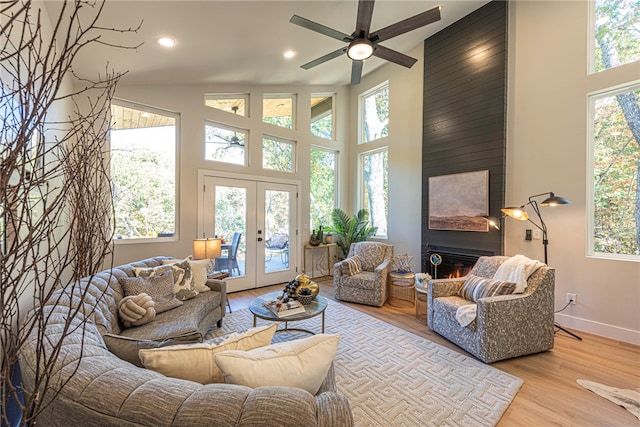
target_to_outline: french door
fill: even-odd
[[[232,292],[289,281],[297,275],[298,255],[298,184],[285,182],[270,182],[237,177],[219,176],[203,172],[200,176],[202,193],[198,218],[198,229],[199,237],[223,237],[227,243],[223,247],[224,251],[216,263],[216,268],[229,271],[231,275],[227,280],[228,292]],[[240,239],[238,245],[233,245],[233,236],[240,232]]]

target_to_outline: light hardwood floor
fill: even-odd
[[[517,426],[640,426],[640,421],[624,409],[585,389],[576,383],[576,379],[585,379],[620,388],[640,388],[640,347],[573,330],[582,338],[582,342],[561,331],[556,333],[554,348],[550,351],[494,363],[490,365],[525,380],[523,386],[499,423],[498,427]],[[427,326],[416,321],[414,307],[399,308],[386,304],[380,308],[348,303],[343,303],[381,320],[464,354],[470,355],[431,330]],[[229,294],[230,305],[233,311],[248,307],[252,299],[264,293],[282,289],[282,284]],[[321,295],[335,301],[331,277],[314,280],[320,285]]]

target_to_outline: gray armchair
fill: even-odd
[[[387,301],[387,277],[392,268],[393,252],[393,245],[375,242],[358,242],[352,244],[345,260],[335,263],[333,268],[334,276],[333,275],[335,297],[339,300],[381,307]],[[361,261],[361,271],[349,276],[343,268],[356,254]]]
[[[527,279],[527,287],[524,293],[495,296],[477,299],[477,316],[470,324],[462,327],[456,318],[456,310],[462,305],[473,303],[461,297],[460,292],[466,278],[444,279],[436,279],[428,281],[427,304],[427,315],[428,327],[486,363],[490,363],[505,359],[550,350],[554,343],[554,301],[555,269],[543,265]],[[501,263],[510,258],[503,256],[480,257],[468,274],[488,278],[492,278]]]

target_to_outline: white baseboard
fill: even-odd
[[[581,318],[570,316],[563,314],[555,314],[555,318],[557,323],[564,327],[604,337],[629,343],[640,346],[640,331],[633,330]]]

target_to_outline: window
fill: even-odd
[[[249,117],[248,111],[249,99],[249,94],[205,94],[204,99],[205,106],[235,114],[240,116]]]
[[[359,109],[360,119],[360,134],[359,143],[367,143],[388,136],[389,114],[389,91],[388,82],[386,82],[364,94],[360,95],[359,99],[360,111]]]
[[[263,168],[268,169],[286,172],[294,172],[295,155],[294,146],[294,142],[285,139],[268,136],[263,136],[263,143],[262,153],[263,161]]]
[[[176,232],[176,208],[177,204],[176,177],[176,159],[179,118],[178,114],[115,100],[111,107],[113,127],[110,134],[111,146],[111,173],[115,211],[115,239],[143,239],[174,236]]]
[[[325,95],[321,94],[311,94],[311,133],[315,136],[331,140],[335,140],[334,119],[334,94],[329,94]]]
[[[637,0],[592,0],[590,3],[593,26],[591,40],[591,72],[598,72],[640,60],[640,6]]]
[[[592,203],[590,218],[589,255],[596,255],[619,258],[630,258],[640,260],[640,224],[637,219],[639,214],[636,210],[640,204],[640,187],[637,180],[640,161],[640,82],[633,85],[627,85],[616,90],[608,90],[589,95],[590,121],[590,149],[591,193],[589,199]]]
[[[294,111],[295,111],[295,95],[283,95],[265,94],[263,98],[263,121],[273,125],[290,129],[294,129],[295,121]]]
[[[331,213],[336,206],[337,192],[337,152],[312,146],[310,154],[310,220],[311,224],[310,229],[318,229],[320,225],[326,225],[332,223]]]
[[[362,195],[361,206],[369,212],[370,220],[373,226],[378,228],[375,237],[387,237],[388,201],[388,151],[386,147],[382,149],[361,154],[361,173],[362,182],[361,193]]]
[[[247,131],[214,123],[207,122],[205,125],[205,159],[210,160],[241,165],[247,165],[245,145],[247,140]]]

